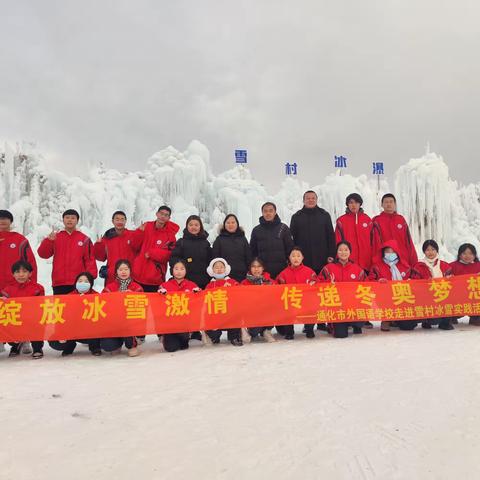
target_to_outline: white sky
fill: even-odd
[[[103,161],[109,168],[142,169],[149,155],[171,144],[182,151],[194,137],[209,146],[215,173],[233,166],[233,149],[247,147],[254,176],[273,188],[282,177],[286,160],[299,163],[300,177],[315,185],[332,169],[334,154],[348,156],[351,174],[370,173],[372,161],[384,161],[388,174],[411,157],[422,155],[426,141],[449,162],[452,176],[465,182],[480,180],[477,155],[480,120],[480,21],[479,1],[389,0],[370,1],[272,0],[79,1],[0,1],[0,137],[9,140],[34,140],[55,166],[78,174],[87,162]]]

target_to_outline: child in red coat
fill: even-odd
[[[101,293],[126,292],[143,292],[143,288],[138,283],[134,282],[131,275],[132,271],[131,262],[127,259],[119,259],[115,264],[114,270],[115,274],[115,280],[107,284]],[[127,349],[128,357],[136,357],[139,353],[137,346],[137,338],[132,336],[130,337],[102,338],[100,341],[101,348],[107,352],[119,352],[124,344]]]
[[[257,257],[250,262],[249,271],[245,279],[241,283],[241,285],[272,285],[276,283],[265,270],[264,264],[262,260]],[[261,334],[266,342],[272,343],[276,341],[271,332],[272,327],[254,327],[248,329],[248,332],[252,338],[255,338]]]
[[[412,271],[412,278],[423,279],[434,279],[448,277],[452,276],[452,270],[449,264],[439,259],[439,246],[435,240],[426,240],[422,246],[422,250],[425,255],[425,257],[415,264]],[[427,329],[431,329],[432,325],[438,325],[438,328],[444,330],[451,330],[454,328],[449,317],[445,318],[440,318],[432,320],[424,320],[422,323],[422,328]]]
[[[170,292],[199,292],[201,289],[193,282],[186,278],[187,272],[187,265],[185,261],[178,259],[172,264],[170,272],[173,277],[160,285],[158,292],[165,295]],[[189,348],[189,343],[190,333],[186,332],[182,333],[163,334],[163,343],[164,349],[168,352],[174,352],[178,350],[184,350]]]
[[[221,258],[213,258],[207,268],[207,272],[211,279],[210,283],[206,286],[206,290],[222,287],[227,287],[239,285],[237,281],[229,277],[231,271],[231,267],[225,259]],[[249,341],[250,337],[246,331],[243,332],[243,340],[242,337],[242,329],[238,328],[233,329],[227,329],[227,337],[233,346],[242,346],[244,341]],[[213,331],[206,331],[213,343],[219,343],[221,334],[221,330],[217,330]]]
[[[304,256],[300,247],[293,247],[289,255],[289,265],[284,270],[280,272],[276,279],[279,284],[306,284],[313,285],[316,281],[316,276],[315,271],[303,264]],[[294,340],[294,325],[286,325],[278,329],[280,334],[284,334],[286,340]],[[315,324],[305,324],[304,329],[307,338],[315,338],[314,328]]]
[[[87,344],[89,348],[90,353],[95,356],[100,356],[101,354],[100,339],[82,339],[76,340],[61,340],[49,341],[49,344],[52,349],[62,352],[62,357],[72,355],[78,343]],[[74,290],[69,293],[71,295],[83,295],[92,294],[99,295],[93,288],[94,282],[94,276],[90,272],[86,271],[78,274],[73,285]]]
[[[395,240],[386,241],[382,246],[381,253],[382,260],[374,263],[370,272],[369,279],[381,282],[393,281],[400,281],[409,280],[411,276],[411,269],[409,264],[404,262],[399,252],[400,248]],[[415,320],[403,320],[395,323],[402,330],[413,330],[419,322]],[[381,330],[385,331],[389,331],[392,323],[388,321],[381,321]]]
[[[21,260],[12,264],[11,271],[14,279],[14,283],[11,283],[3,288],[0,292],[0,297],[4,302],[9,298],[36,296],[45,296],[44,287],[31,279],[33,272],[33,266],[28,262]],[[32,356],[35,360],[43,357],[43,341],[31,341],[33,351]],[[23,343],[8,343],[11,347],[9,357],[15,357],[21,352]]]
[[[457,259],[458,260],[451,263],[452,275],[475,275],[480,274],[480,262],[477,255],[477,251],[474,245],[467,243],[460,245],[458,252]],[[480,316],[471,316],[469,322],[471,325],[480,326]]]
[[[335,261],[326,265],[322,270],[318,276],[318,281],[323,282],[328,281],[332,283],[341,282],[360,282],[365,280],[365,272],[361,266],[350,260],[351,250],[351,244],[347,241],[342,241],[337,244],[337,252]],[[348,337],[348,328],[352,325],[354,334],[361,334],[362,330],[363,322],[341,322],[332,324],[332,330],[334,338],[344,338]]]

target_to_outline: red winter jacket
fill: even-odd
[[[71,234],[64,230],[57,233],[54,241],[46,238],[42,241],[38,249],[38,253],[41,258],[47,259],[53,256],[52,281],[52,286],[69,285],[74,285],[77,275],[85,271],[90,272],[95,279],[97,275],[97,267],[94,255],[92,242],[85,234],[78,230],[74,230]]]
[[[396,266],[399,271],[401,275],[403,280],[408,280],[411,276],[411,266],[404,262],[399,252],[399,248],[398,244],[395,240],[391,240],[384,243],[381,248],[380,253],[383,248],[390,247],[398,254],[399,260]],[[390,268],[382,259],[378,262],[373,264],[370,272],[369,279],[372,280],[377,281],[382,279],[387,280],[392,280],[392,276]]]
[[[135,231],[125,229],[120,236],[117,234],[114,228],[108,230],[102,238],[94,244],[94,254],[97,261],[107,261],[108,270],[105,286],[115,281],[115,265],[118,260],[123,259],[129,260],[133,268],[134,261],[136,252],[140,249],[143,237],[139,230]]]
[[[300,266],[294,267],[290,265],[280,272],[276,279],[279,284],[303,284],[312,282],[310,281],[316,282],[316,275],[314,271],[310,268],[302,264]]]
[[[44,287],[41,285],[31,280],[26,281],[28,282],[22,283],[16,282],[9,285],[3,288],[0,292],[0,297],[15,298],[20,297],[41,296],[45,295]]]
[[[454,275],[477,274],[480,272],[480,262],[476,261],[469,264],[465,264],[459,261],[455,261],[450,264],[453,276]]]
[[[192,292],[194,289],[199,288],[195,283],[187,279],[182,280],[181,282],[177,282],[173,277],[167,281],[161,284],[161,288],[163,288],[169,292]]]
[[[236,286],[240,284],[235,280],[232,278],[228,277],[224,279],[216,279],[212,278],[205,288],[205,290],[228,286]]]
[[[114,281],[106,285],[107,286],[103,289],[102,293],[108,293],[119,292],[120,290],[120,284],[118,280],[114,280]],[[143,292],[143,288],[138,284],[136,282],[133,281],[129,284],[127,292]]]
[[[432,279],[432,274],[430,269],[424,262],[420,261],[415,264],[412,270],[412,275],[411,273],[412,278],[423,279]],[[449,263],[441,260],[437,260],[437,262],[440,262],[440,268],[444,277],[452,275],[452,269]]]
[[[146,285],[159,285],[165,281],[165,275],[167,271],[167,265],[176,241],[175,236],[179,229],[178,225],[170,221],[167,222],[163,228],[157,228],[155,220],[144,224],[143,239],[140,251],[135,259],[133,268],[134,278],[137,282]],[[150,258],[144,257],[147,252]],[[137,228],[138,233],[143,231]]]
[[[351,245],[351,253],[350,257],[352,261],[356,263],[365,270],[369,271],[372,260],[372,232],[373,224],[371,218],[363,212],[357,214],[347,213],[337,219],[335,231],[336,241],[337,245],[341,241],[348,241]]]
[[[319,282],[331,281],[332,282],[365,281],[365,271],[357,264],[350,260],[344,265],[337,260],[334,262],[326,265],[319,274],[317,278]]]
[[[36,260],[28,241],[24,236],[19,233],[10,231],[6,232],[0,232],[0,289],[7,285],[16,282],[11,272],[11,268],[14,263],[21,260],[29,262],[33,268],[31,279],[35,283],[37,279],[37,267]]]
[[[373,237],[372,244],[372,248],[373,256],[372,263],[378,263],[382,262],[381,250],[384,243],[390,240],[395,240],[398,244],[399,251],[397,251],[398,255],[407,263],[412,266],[418,262],[418,258],[408,226],[404,217],[398,213],[388,214],[384,212],[373,218],[373,228],[372,233]]]
[[[274,279],[273,280],[268,272],[264,272],[263,275],[262,275],[265,281],[261,284],[256,284],[247,279],[244,279],[241,283],[241,285],[256,285],[260,286],[265,285],[273,285],[277,283]]]

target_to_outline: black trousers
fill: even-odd
[[[143,289],[144,292],[149,293],[154,293],[158,292],[159,286],[160,285],[154,285],[140,284]]]
[[[33,341],[29,343],[31,343],[33,352],[38,352],[42,351],[44,345],[44,341]],[[9,342],[9,345],[14,348],[19,346],[19,343]]]
[[[103,350],[107,352],[111,352],[120,348],[124,345],[128,349],[130,349],[137,346],[137,342],[135,337],[126,337],[124,338],[120,337],[115,338],[104,338],[100,339],[100,345]]]
[[[331,324],[333,336],[336,338],[344,338],[348,337],[348,330],[350,326],[362,328],[364,324],[364,322],[336,322]]]
[[[75,285],[62,285],[60,286],[53,286],[53,294],[56,295],[64,295],[69,294],[73,291],[75,290]]]
[[[49,341],[49,344],[52,349],[59,351],[65,351],[71,353],[76,349],[77,343],[87,344],[91,352],[101,349],[100,339],[83,339],[79,340],[67,340],[66,342],[54,341]]]
[[[178,350],[184,350],[189,348],[189,333],[175,333],[173,334],[167,334],[163,335],[163,343],[164,349],[168,352],[174,352]]]

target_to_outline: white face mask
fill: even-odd
[[[224,279],[227,275],[224,273],[221,274],[213,273],[213,278],[218,279]]]
[[[91,288],[90,283],[81,282],[77,282],[76,285],[76,290],[80,293],[87,293]]]

